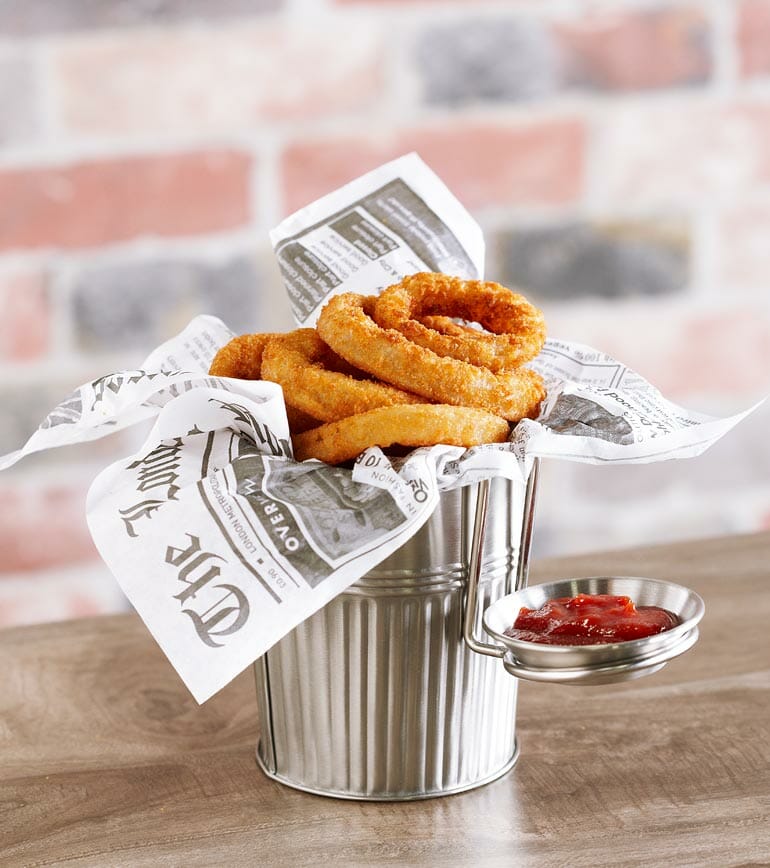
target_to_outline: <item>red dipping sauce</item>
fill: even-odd
[[[637,639],[663,632],[678,625],[681,621],[675,614],[663,608],[652,606],[636,606],[629,597],[604,594],[580,594],[571,598],[566,597],[549,600],[539,609],[534,610],[522,607],[514,625],[505,631],[505,635],[519,640],[552,645],[583,645],[606,644]]]

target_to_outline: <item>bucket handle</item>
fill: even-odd
[[[506,653],[505,647],[479,641],[473,635],[476,616],[479,580],[482,566],[485,530],[489,499],[490,479],[479,481],[468,568],[467,587],[463,628],[463,639],[471,650],[489,656],[503,658]],[[507,587],[507,593],[523,589],[527,585],[532,534],[535,497],[539,470],[539,459],[535,459],[527,484],[525,493],[522,524],[515,584],[513,589]]]

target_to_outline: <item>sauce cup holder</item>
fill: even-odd
[[[475,554],[483,543],[486,514],[486,497],[480,497],[477,506],[469,570],[463,634],[464,641],[475,652],[501,659],[508,674],[528,680],[578,685],[603,684],[633,679],[658,671],[665,663],[692,647],[698,639],[698,625],[705,611],[703,600],[694,591],[673,582],[635,576],[599,576],[565,579],[527,587],[527,570],[531,529],[531,508],[526,509],[518,571],[514,592],[501,597],[484,610],[481,622],[492,643],[477,638],[477,591],[481,565]],[[549,645],[525,641],[504,634],[513,625],[521,608],[538,609],[550,599],[575,596],[579,594],[606,594],[630,597],[637,606],[657,606],[668,610],[679,618],[680,623],[669,630],[640,639],[597,645]]]
[[[704,613],[704,603],[698,594],[676,583],[647,578],[623,576],[596,576],[566,579],[525,588],[500,598],[483,612],[484,630],[494,639],[494,647],[503,649],[502,657],[505,668],[511,674],[525,679],[555,683],[586,684],[608,683],[636,678],[657,671],[669,660],[692,647],[698,638],[697,625]],[[550,599],[575,596],[579,594],[604,594],[629,596],[638,606],[657,606],[668,610],[678,616],[680,623],[672,629],[640,639],[595,645],[549,645],[519,640],[504,634],[512,626],[521,608],[538,609]]]

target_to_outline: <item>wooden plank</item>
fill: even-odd
[[[522,683],[517,726],[523,755],[514,771],[497,782],[465,794],[422,802],[381,804],[338,801],[300,793],[265,779],[253,760],[259,718],[250,671],[198,708],[136,616],[120,616],[0,631],[3,670],[0,694],[0,865],[288,865],[347,864],[595,866],[759,864],[770,858],[770,533],[538,562],[533,569],[532,582],[568,575],[629,574],[675,579],[700,591],[708,607],[697,646],[653,676],[621,685],[583,688]]]

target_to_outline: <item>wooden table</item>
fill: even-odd
[[[254,765],[257,712],[252,676],[248,671],[202,708],[195,704],[138,619],[130,615],[13,629],[0,632],[0,865],[184,866],[361,865],[517,866],[744,865],[770,861],[770,537],[770,533],[536,562],[532,581],[568,575],[633,574],[678,580],[702,594],[707,610],[697,646],[650,677],[614,686],[572,687],[522,683],[518,722],[522,756],[512,773],[489,785],[460,795],[412,803],[356,803],[308,795],[267,780]]]

